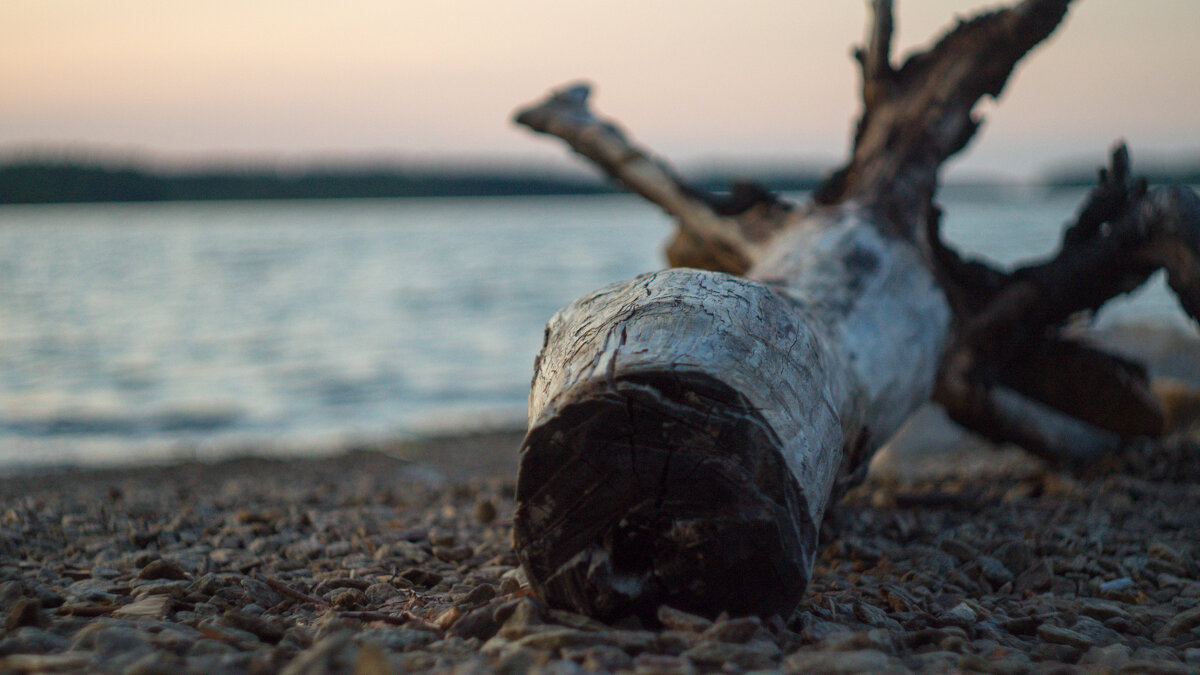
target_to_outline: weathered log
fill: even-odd
[[[552,602],[609,618],[631,612],[652,615],[661,602],[699,612],[788,613],[807,583],[820,522],[838,476],[852,475],[930,392],[950,322],[949,307],[914,248],[881,236],[869,212],[843,207],[796,233],[795,254],[761,262],[746,279],[714,272],[676,268],[603,289],[560,312],[549,325],[530,400],[531,427],[522,449],[515,536],[519,554],[537,588]]]
[[[863,477],[870,455],[935,392],[962,424],[1055,456],[1106,448],[1133,433],[1153,433],[1162,423],[1137,366],[1072,341],[1060,329],[1071,312],[1107,300],[1159,265],[1175,270],[1183,298],[1200,298],[1196,258],[1200,211],[1183,191],[1153,196],[1132,186],[1116,154],[1112,181],[1103,182],[1056,259],[1008,273],[962,259],[939,240],[934,197],[941,163],[964,146],[980,124],[971,111],[983,95],[998,96],[1017,61],[1058,26],[1070,0],[1031,0],[960,23],[929,50],[891,66],[892,3],[876,0],[867,46],[860,53],[864,105],[850,161],[824,184],[809,208],[794,207],[757,188],[742,186],[725,200],[688,186],[666,163],[633,144],[614,123],[597,118],[587,109],[587,87],[575,85],[518,114],[520,124],[561,138],[623,185],[674,215],[681,231],[668,253],[672,263],[707,268],[667,270],[601,289],[561,310],[549,323],[530,394],[530,428],[522,447],[514,530],[515,548],[536,592],[549,603],[610,620],[628,614],[652,617],[661,603],[705,614],[789,614],[808,583],[819,526],[831,501]],[[1118,404],[1133,412],[1118,421],[1095,413],[1097,403],[1062,386],[1070,372],[1047,384],[1012,364],[1065,360],[1096,383],[1103,405]],[[1098,291],[1084,281],[1115,256],[1101,232],[1132,232],[1121,246],[1139,253],[1115,282]]]

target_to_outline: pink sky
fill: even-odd
[[[381,0],[310,1],[4,0],[0,15],[5,34],[0,47],[0,148],[58,145],[100,146],[173,158],[229,153],[274,158],[367,154],[386,157],[476,157],[558,161],[565,155],[554,143],[519,132],[507,121],[513,108],[552,87],[581,77],[596,83],[595,106],[622,121],[641,141],[678,162],[759,156],[838,159],[844,154],[856,106],[857,75],[848,54],[863,33],[866,3],[846,0],[753,0],[738,4],[708,0],[444,0],[440,2]],[[994,170],[1025,177],[1064,157],[1101,160],[1112,139],[1126,137],[1135,155],[1200,153],[1200,52],[1194,37],[1200,26],[1200,3],[1195,0],[1080,0],[1055,38],[1026,61],[959,169],[968,174]],[[965,14],[981,3],[961,0],[899,0],[900,49],[924,42],[957,14]]]

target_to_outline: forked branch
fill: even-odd
[[[892,68],[889,53],[893,29],[892,2],[877,0],[873,4],[874,17],[866,46],[857,53],[862,71],[864,108],[856,129],[851,160],[821,185],[815,196],[818,203],[831,205],[854,199],[887,211],[905,237],[916,237],[924,208],[934,194],[941,163],[964,147],[981,123],[972,111],[982,96],[998,97],[1017,62],[1056,28],[1066,12],[1071,0],[1027,0],[1013,7],[982,14],[960,23],[927,51],[911,54],[899,69]]]

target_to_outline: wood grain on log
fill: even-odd
[[[870,213],[849,205],[831,210],[790,235],[781,255],[765,257],[745,278],[691,269],[667,270],[606,288],[572,304],[551,320],[530,396],[531,428],[522,448],[514,542],[535,586],[550,602],[609,619],[632,613],[652,616],[661,603],[710,615],[723,611],[788,614],[807,584],[816,548],[816,529],[840,478],[861,474],[871,453],[929,396],[950,322],[949,307],[914,247],[882,237]]]

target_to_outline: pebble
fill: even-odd
[[[1128,577],[1122,577],[1101,583],[1099,589],[1104,592],[1120,592],[1132,589],[1135,585],[1134,579]]]
[[[1013,581],[1014,577],[1011,571],[999,560],[991,556],[985,555],[980,555],[977,559],[982,575],[992,584],[998,586]]]
[[[685,612],[663,605],[657,610],[657,617],[666,629],[695,633],[702,633],[713,626],[713,622],[707,618]]]
[[[948,625],[957,626],[961,628],[968,628],[974,625],[978,618],[976,613],[966,602],[961,602],[945,612],[939,617],[942,622]]]
[[[44,626],[48,622],[42,610],[41,603],[35,599],[23,597],[15,599],[4,618],[4,632],[12,632],[23,626]]]
[[[762,630],[762,621],[756,617],[742,617],[744,618],[729,619],[715,623],[701,634],[701,638],[710,641],[734,643],[746,643]]]
[[[136,576],[137,579],[155,580],[159,579],[176,580],[185,580],[189,578],[187,573],[183,569],[178,562],[172,560],[158,559],[146,565]]]
[[[1117,644],[1104,647],[1092,647],[1085,652],[1080,659],[1079,666],[1097,666],[1115,670],[1122,668],[1130,662],[1131,649],[1124,645]]]
[[[65,651],[69,648],[69,641],[64,637],[35,626],[25,626],[9,631],[0,642],[0,657],[12,654],[41,654]]]
[[[1129,620],[1129,613],[1116,603],[1094,598],[1083,598],[1078,601],[1077,610],[1079,613],[1101,621],[1117,618]]]
[[[165,618],[172,608],[172,601],[169,596],[160,594],[150,594],[142,597],[132,603],[120,607],[113,611],[112,616],[126,618]]]
[[[880,651],[870,649],[852,652],[825,652],[799,651],[787,657],[782,664],[782,668],[785,672],[798,673],[826,673],[836,675],[856,675],[862,673],[902,673],[911,672],[900,661]]]
[[[1047,642],[1056,644],[1060,644],[1085,649],[1095,646],[1095,641],[1083,634],[1076,631],[1048,624],[1044,624],[1038,627],[1038,636]]]
[[[866,484],[836,506],[841,532],[818,557],[809,592],[794,617],[706,617],[664,606],[647,618],[613,626],[541,603],[511,550],[512,478],[428,479],[388,455],[369,454],[302,461],[238,460],[216,465],[183,465],[153,472],[84,473],[0,483],[0,671],[50,671],[292,673],[357,672],[549,673],[840,672],[1040,672],[1068,668],[1184,673],[1200,665],[1197,567],[1193,559],[1200,525],[1176,516],[1177,504],[1200,500],[1200,476],[1175,475],[1169,485],[1123,476],[1058,480],[1002,478],[985,484]],[[959,509],[921,495],[957,495],[968,489],[995,509]]]
[[[779,645],[762,639],[744,644],[719,642],[703,641],[684,652],[681,656],[688,659],[696,665],[719,667],[732,667],[744,670],[763,670],[775,667],[781,654]]]
[[[1166,622],[1158,632],[1156,636],[1156,640],[1163,641],[1181,635],[1192,630],[1200,625],[1200,606],[1196,606],[1179,613]]]

